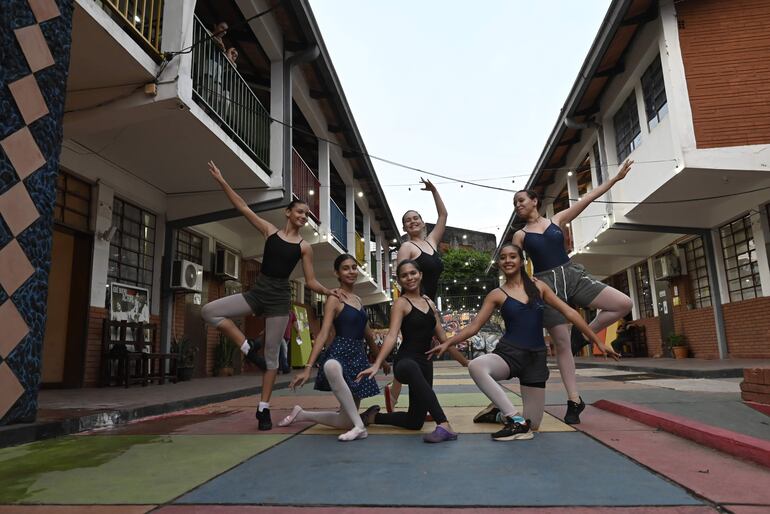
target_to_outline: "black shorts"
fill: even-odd
[[[549,371],[547,365],[547,349],[537,350],[525,350],[512,345],[501,340],[496,347],[493,353],[501,357],[509,366],[509,374],[508,379],[515,377],[519,378],[521,385],[537,384],[541,384],[547,381],[549,377]]]

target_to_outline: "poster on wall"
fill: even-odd
[[[149,289],[131,285],[116,283],[110,283],[110,321],[125,321],[131,323],[149,323],[150,319],[149,304]],[[119,333],[117,328],[112,328],[111,338],[114,340],[119,340]],[[127,330],[126,341],[134,341],[134,334],[131,332]],[[145,332],[145,341],[149,340],[150,335],[149,330]]]
[[[292,328],[292,332],[291,343],[292,347],[290,352],[291,358],[291,367],[302,367],[307,363],[312,349],[312,343],[308,316],[306,308],[300,305],[293,305],[292,307],[296,317],[296,322]]]

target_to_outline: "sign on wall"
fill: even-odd
[[[110,286],[110,320],[115,321],[120,321],[149,323],[150,319],[149,306],[149,290],[145,288],[129,285],[117,283],[112,283]]]

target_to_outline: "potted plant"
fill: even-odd
[[[236,348],[234,344],[222,334],[219,341],[219,342],[215,348],[214,355],[214,372],[216,376],[233,376],[233,364]]]
[[[195,367],[195,360],[197,352],[197,348],[188,338],[183,336],[182,338],[174,340],[171,345],[171,352],[177,354],[177,379],[180,381],[188,381],[192,378]]]
[[[682,359],[688,357],[688,348],[686,340],[684,335],[680,334],[670,334],[668,337],[668,342],[673,354],[676,359]]]

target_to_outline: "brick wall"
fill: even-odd
[[[637,320],[633,322],[636,325],[644,326],[648,350],[648,355],[651,356],[662,354],[662,343],[660,333],[660,323],[659,318],[655,317],[645,318]]]
[[[693,117],[697,148],[708,148],[770,143],[770,30],[770,3],[765,0],[692,0],[675,3],[680,26],[679,37]]]
[[[90,307],[88,314],[88,327],[85,356],[84,371],[84,387],[93,387],[98,385],[101,366],[101,353],[103,320],[108,317],[108,312],[107,308]]]

